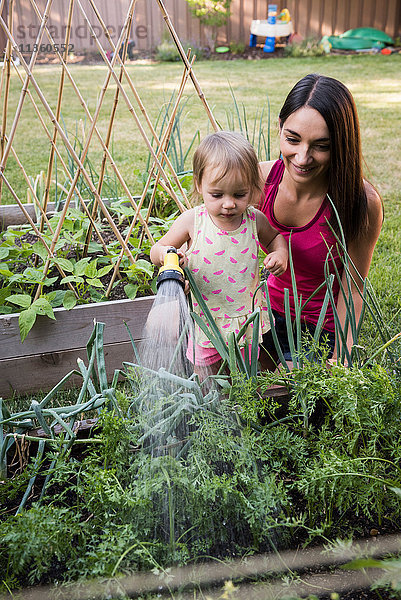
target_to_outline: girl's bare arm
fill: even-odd
[[[164,259],[167,251],[170,247],[176,248],[180,257],[180,262],[184,262],[185,254],[181,247],[185,244],[189,245],[193,235],[194,210],[190,209],[181,214],[174,222],[169,231],[152,246],[150,253],[150,257],[153,264],[160,266],[164,263]]]

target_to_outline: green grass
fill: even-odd
[[[401,128],[401,59],[399,55],[379,56],[333,56],[303,59],[280,59],[245,61],[201,61],[194,67],[197,78],[217,121],[227,128],[227,111],[234,113],[230,84],[239,105],[244,104],[249,124],[265,106],[266,129],[267,125],[266,99],[268,95],[271,107],[271,146],[272,158],[278,155],[278,138],[277,115],[286,95],[295,82],[307,73],[318,72],[338,78],[352,90],[359,112],[367,176],[378,189],[383,199],[386,218],[376,250],[370,275],[387,320],[394,320],[395,332],[401,329],[401,267],[399,259],[401,226],[399,175],[401,168],[399,153],[399,132]],[[146,168],[148,152],[134,120],[123,99],[120,99],[114,130],[112,151],[116,163],[133,192],[139,193],[138,175]],[[173,63],[143,64],[135,63],[127,67],[133,81],[152,122],[156,121],[162,103],[168,101],[181,80],[182,64]],[[30,100],[26,97],[15,139],[15,148],[29,175],[35,176],[41,169],[46,170],[49,150],[49,143],[33,110]],[[195,131],[199,129],[202,137],[212,130],[210,122],[190,80],[186,89],[187,103],[180,131],[184,142],[190,144]],[[106,75],[105,66],[71,66],[71,72],[92,114]],[[68,80],[65,87],[62,113],[70,138],[77,132],[81,140],[83,128],[89,129],[87,118]],[[56,106],[59,68],[54,66],[35,67],[34,76],[54,111]],[[14,160],[11,156],[6,168],[6,175],[23,201],[26,197],[26,184]],[[105,136],[116,85],[112,82],[100,114],[99,131]],[[10,129],[21,86],[14,74],[12,80],[7,133]],[[99,172],[102,154],[99,143],[94,138],[88,154],[95,168]],[[132,93],[125,84],[128,96],[138,115],[140,111]],[[30,87],[48,126],[50,122],[31,85]],[[3,194],[2,203],[13,202],[6,189]],[[141,115],[140,120],[150,137],[149,131]],[[65,178],[59,169],[59,180]]]
[[[378,56],[339,56],[305,59],[285,59],[250,61],[203,61],[196,65],[195,73],[217,120],[223,126],[227,125],[226,111],[234,109],[229,84],[233,87],[237,103],[244,103],[249,122],[264,105],[268,94],[271,104],[272,142],[273,157],[277,152],[277,115],[285,96],[296,81],[308,72],[320,72],[341,79],[353,92],[359,111],[363,136],[363,149],[371,179],[385,195],[396,189],[399,169],[399,158],[395,141],[401,124],[400,59],[397,55],[388,57]],[[168,101],[172,92],[178,88],[183,66],[173,63],[133,64],[127,67],[151,120],[155,122],[161,104]],[[116,162],[127,181],[132,185],[135,181],[134,172],[143,170],[146,164],[147,150],[133,118],[121,98],[114,129],[113,151]],[[49,145],[31,105],[30,100],[26,98],[15,140],[15,148],[30,175],[34,175],[41,169],[46,169]],[[70,66],[71,72],[89,109],[93,114],[106,74],[106,67],[100,66]],[[186,89],[188,100],[186,115],[182,127],[182,136],[189,141],[198,127],[203,137],[210,129],[210,123],[190,81]],[[65,87],[62,113],[69,135],[73,136],[80,119],[89,127],[84,112],[68,80]],[[54,66],[39,66],[34,69],[34,76],[53,110],[56,105],[59,68]],[[105,133],[114,96],[115,84],[111,82],[100,114],[99,131]],[[5,173],[22,197],[27,186],[11,157]],[[12,81],[7,131],[11,124],[21,85],[14,74]],[[94,138],[90,152],[91,159],[98,168],[101,155],[99,143]],[[49,120],[31,85],[30,87],[47,124]],[[129,97],[138,114],[141,114],[131,92],[125,84]],[[82,126],[78,125],[79,138],[82,138]]]

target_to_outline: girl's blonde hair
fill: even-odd
[[[241,174],[246,184],[251,190],[251,198],[257,202],[260,198],[255,195],[260,194],[262,189],[261,182],[258,159],[255,151],[253,147],[242,134],[230,131],[218,131],[205,137],[200,144],[194,154],[193,161],[193,188],[191,192],[191,198],[194,204],[201,200],[201,195],[198,190],[201,185],[205,169],[214,169],[217,175],[215,181],[217,182],[226,176],[228,172],[234,171]]]

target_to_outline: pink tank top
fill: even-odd
[[[302,297],[302,305],[325,280],[325,262],[330,248],[338,273],[342,275],[343,265],[337,250],[337,243],[335,237],[327,224],[331,212],[329,202],[326,197],[318,211],[309,223],[301,227],[290,227],[283,225],[276,220],[274,214],[274,203],[285,168],[282,160],[277,160],[272,167],[264,186],[264,192],[258,207],[267,217],[272,226],[284,236],[288,243],[291,233],[291,249],[296,281],[298,298]],[[284,289],[288,287],[290,300],[291,318],[295,319],[294,300],[290,268],[288,265],[287,271],[280,277],[268,276],[268,287],[272,308],[284,316]],[[302,317],[311,324],[316,325],[318,321],[321,309],[326,292],[326,285],[309,301],[302,312]],[[335,332],[334,318],[332,308],[329,301],[324,328],[331,332]],[[329,257],[328,262],[329,272],[334,274],[333,292],[336,303],[338,297],[339,285],[335,272],[333,258]]]

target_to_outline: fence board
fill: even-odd
[[[278,10],[287,7],[290,12],[295,31],[304,37],[338,34],[349,28],[365,26],[378,27],[393,37],[400,35],[401,15],[400,2],[396,0],[383,0],[379,3],[374,0],[356,0],[351,3],[341,0],[289,0],[278,4]],[[165,27],[159,6],[156,0],[137,0],[131,36],[139,50],[150,50],[160,43]],[[250,26],[252,19],[267,19],[267,0],[233,0],[231,17],[228,25],[220,29],[218,38],[220,43],[226,43],[231,41],[248,43]],[[179,36],[182,40],[201,46],[206,43],[204,27],[200,26],[199,20],[193,17],[185,0],[165,0],[164,4]],[[14,28],[17,44],[33,44],[38,30],[38,20],[32,8],[30,0],[20,0],[15,3],[14,18]],[[97,0],[96,4],[105,22],[111,29],[113,40],[116,41],[121,30],[129,4],[128,0],[117,0],[111,4],[104,0]],[[90,36],[88,29],[76,5],[73,15],[71,41],[77,50],[83,49],[96,50],[95,43]],[[49,21],[51,32],[56,42],[60,43],[64,40],[65,23],[69,4],[64,0],[54,0]],[[103,46],[107,48],[106,40],[87,0],[82,0],[85,11],[91,17]],[[38,8],[43,12],[46,0],[37,0]],[[46,44],[48,39],[44,36],[43,40]]]

